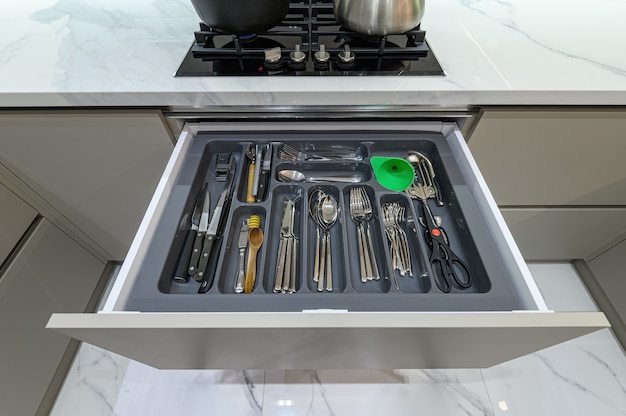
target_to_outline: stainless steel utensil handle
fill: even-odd
[[[245,268],[245,262],[246,248],[240,248],[239,251],[239,262],[238,269],[235,282],[235,288],[234,286],[235,293],[242,293],[244,290]]]
[[[361,224],[360,224],[362,244],[363,250],[363,254],[366,272],[366,280],[374,280],[374,274],[372,269],[372,265],[370,257],[370,252],[367,241],[365,227]]]
[[[331,242],[330,235],[329,231],[326,235],[326,264],[327,269],[326,276],[326,290],[330,293],[333,289],[332,274],[331,251]]]
[[[363,242],[361,229],[360,224],[357,227],[357,234],[359,257],[361,280],[363,283],[367,282],[367,271],[365,263],[365,257],[363,247]]]
[[[290,283],[289,292],[291,293],[295,293],[296,291],[296,272],[297,256],[297,252],[298,240],[294,238],[293,237],[292,257],[291,270]]]
[[[277,268],[276,266],[275,284],[273,290],[274,293],[280,293],[281,291],[283,280],[285,264],[285,260],[286,242],[284,238],[280,238],[279,244],[278,257]]]
[[[320,271],[317,290],[321,293],[324,289],[324,274],[325,270],[326,236],[326,231],[324,231],[324,234],[321,239],[320,263],[319,269]]]
[[[323,177],[307,177],[305,182],[330,182],[351,183],[358,183],[362,181],[362,178],[359,176],[325,176]]]
[[[285,293],[289,291],[291,275],[292,259],[293,242],[293,238],[288,238],[286,242],[286,251],[283,256],[285,260],[285,265],[284,276],[281,289],[282,292]]]
[[[373,245],[371,234],[370,225],[368,221],[367,226],[367,236],[370,255],[370,259],[372,270],[372,276],[375,280],[379,280],[380,276],[377,263],[376,256]]]
[[[316,240],[315,251],[314,270],[313,281],[318,283],[319,279],[319,275],[320,253],[320,231],[318,226],[316,226]]]

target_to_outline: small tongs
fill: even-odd
[[[406,160],[410,162],[415,171],[415,176],[414,183],[408,188],[407,193],[413,198],[424,200],[431,198],[435,199],[438,206],[444,206],[436,180],[433,166],[430,160],[420,152],[409,150]]]
[[[276,270],[274,293],[296,293],[296,280],[297,248],[297,240],[294,233],[295,204],[293,199],[286,198],[283,204],[283,216],[280,231],[280,237]]]

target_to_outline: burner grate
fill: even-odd
[[[346,75],[397,75],[407,72],[412,75],[418,72],[428,75],[443,75],[441,68],[430,50],[425,38],[425,32],[418,27],[402,35],[368,36],[346,30],[334,17],[332,0],[291,0],[288,14],[281,23],[266,32],[244,36],[221,33],[200,22],[200,30],[195,32],[195,41],[176,76],[203,75],[321,75],[328,73]],[[203,66],[190,60],[204,62]],[[191,69],[195,66],[202,66],[202,69]]]

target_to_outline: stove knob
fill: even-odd
[[[350,51],[350,47],[346,44],[344,47],[344,51],[340,52],[338,56],[337,66],[342,69],[352,69],[355,65],[355,54]]]
[[[325,45],[320,43],[319,47],[319,51],[314,53],[315,63],[315,68],[319,70],[325,70],[330,68],[330,55],[325,49]]]
[[[295,63],[299,63],[303,62],[306,58],[306,54],[305,53],[301,51],[301,47],[300,43],[295,45],[295,49],[294,51],[290,53],[290,60]]]
[[[282,52],[280,47],[274,47],[276,48],[266,49],[264,51],[265,58],[264,63],[264,67],[269,70],[276,70],[282,68],[281,56],[282,58]]]
[[[328,62],[330,58],[330,54],[325,50],[325,45],[320,43],[319,47],[319,51],[314,54],[314,56],[315,60],[319,63],[324,63]]]

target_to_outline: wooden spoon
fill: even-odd
[[[252,217],[250,222],[249,220],[250,227],[248,233],[249,249],[246,274],[244,285],[244,293],[248,294],[253,292],[256,276],[256,262],[257,254],[263,242],[264,237],[261,228],[253,226]]]

